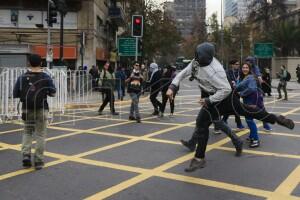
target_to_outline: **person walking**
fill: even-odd
[[[240,63],[239,61],[235,59],[230,61],[231,70],[230,68],[227,72],[227,77],[229,82],[231,86],[232,87],[237,84],[238,81],[240,77],[241,73],[240,67]],[[244,130],[245,128],[241,121],[241,119],[239,115],[235,114],[235,118],[236,126],[238,131]],[[229,117],[229,115],[224,115],[222,120],[227,123],[227,121]],[[239,95],[237,93],[233,93],[236,94],[239,99]]]
[[[298,63],[296,70],[296,75],[298,80],[297,81],[299,84],[300,82],[300,66]]]
[[[126,81],[128,84],[128,90],[127,90],[131,98],[131,104],[130,111],[129,120],[135,120],[138,122],[136,123],[141,123],[141,117],[139,111],[139,99],[141,94],[142,88],[143,77],[141,73],[139,63],[137,62],[134,63],[134,68],[130,76]]]
[[[278,98],[276,99],[281,99],[282,97],[281,92],[281,88],[283,91],[285,96],[284,100],[288,100],[287,91],[286,86],[287,88],[287,72],[286,67],[285,65],[281,65],[281,71],[278,73],[277,74],[278,78],[280,79],[279,82],[277,89],[278,93]]]
[[[115,82],[115,76],[113,72],[109,69],[110,67],[110,63],[108,62],[106,62],[104,66],[104,68],[100,76],[100,78],[102,82],[102,91],[104,95],[105,96],[102,104],[99,108],[98,113],[99,115],[103,115],[103,111],[107,104],[109,103],[110,105],[110,110],[112,115],[118,115],[120,114],[115,111],[114,101],[115,102],[114,94]]]
[[[118,67],[116,73],[115,72],[116,80],[116,88],[118,96],[118,99],[122,101],[123,101],[124,95],[123,91],[125,90],[125,84],[126,76],[124,70],[123,71],[121,67]]]
[[[161,82],[161,72],[159,69],[157,64],[155,63],[151,63],[150,66],[150,70],[151,74],[149,82],[150,86],[150,100],[154,108],[154,113],[153,111],[152,115],[159,115],[159,111],[161,111],[162,107],[162,103],[156,99],[161,89],[161,85],[160,80]]]
[[[146,85],[148,78],[148,71],[145,64],[142,64],[141,67],[141,73],[143,77],[142,88],[142,92],[143,96],[144,94],[147,90],[147,83]]]
[[[30,168],[32,164],[31,156],[32,142],[35,137],[36,142],[35,147],[35,151],[33,160],[35,169],[38,170],[42,169],[44,165],[44,152],[45,148],[48,117],[49,108],[47,100],[47,96],[54,97],[56,92],[55,86],[51,77],[42,71],[41,66],[42,59],[39,55],[33,54],[29,56],[30,70],[25,73],[18,78],[16,84],[14,85],[13,96],[15,98],[19,98],[22,103],[22,119],[24,122],[24,133],[22,139],[22,145],[21,149],[23,158],[22,162],[24,168]]]
[[[199,100],[199,104],[202,105],[196,120],[196,126],[194,132],[198,137],[198,143],[195,156],[191,161],[189,167],[184,170],[187,172],[191,172],[201,168],[205,167],[206,163],[205,157],[205,153],[208,141],[209,127],[212,122],[218,122],[222,121],[219,117],[225,114],[234,114],[236,113],[242,116],[250,117],[267,122],[272,124],[276,123],[290,129],[294,129],[294,123],[292,120],[288,119],[283,116],[279,116],[269,113],[265,110],[249,106],[242,103],[240,101],[236,96],[232,94],[232,90],[223,67],[218,60],[214,57],[215,51],[214,46],[210,43],[205,42],[197,46],[195,53],[195,58],[191,61],[189,65],[178,74],[176,76],[169,87],[167,94],[172,100],[174,91],[176,91],[179,84],[186,77],[191,76],[196,80],[197,80],[200,86],[211,95],[207,98]],[[236,144],[237,147],[240,144]]]
[[[173,95],[174,98],[171,101],[166,94],[169,86],[176,75],[176,67],[174,66],[168,65],[167,67],[167,71],[163,74],[161,82],[162,103],[162,105],[160,117],[163,117],[167,102],[169,99],[170,105],[170,117],[172,117],[174,113],[175,104],[174,101],[176,94]]]
[[[272,89],[271,83],[271,79],[270,70],[269,68],[265,68],[265,70],[262,76],[263,81],[262,86],[263,95],[265,96],[266,93],[269,97],[272,96],[271,93],[271,87]]]
[[[100,74],[99,70],[97,66],[93,65],[91,69],[89,71],[90,76],[91,74],[92,82],[92,88],[93,90],[97,90],[98,86],[99,78],[100,78]]]

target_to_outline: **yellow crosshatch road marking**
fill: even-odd
[[[275,192],[278,193],[285,195],[290,195],[300,182],[300,165],[298,165],[283,182],[283,183],[279,185]],[[272,197],[268,199],[270,200],[277,199]]]
[[[149,141],[167,143],[178,145],[180,143],[171,141],[149,138],[173,130],[183,127],[186,127],[186,124],[177,124],[178,125],[173,124],[174,127],[170,127],[142,136],[130,136],[129,140],[110,145],[72,156],[68,156],[49,152],[45,152],[45,155],[58,159],[58,160],[47,163],[46,167],[49,167],[69,161],[109,168],[122,170],[132,172],[140,173],[140,174],[103,191],[86,198],[89,199],[102,199],[113,195],[121,191],[137,184],[151,177],[156,176],[169,179],[174,180],[219,188],[231,191],[235,191],[262,197],[275,199],[274,196],[278,199],[300,199],[299,197],[290,196],[291,191],[296,187],[299,182],[299,169],[295,169],[290,175],[277,189],[277,191],[269,191],[257,189],[249,187],[238,186],[233,184],[190,177],[164,172],[164,171],[184,162],[187,161],[193,157],[193,153],[188,154],[166,163],[153,169],[146,169],[123,165],[106,162],[97,161],[81,158],[83,156],[93,154],[93,153],[115,148],[135,141],[145,140]],[[230,139],[226,138],[207,146],[207,151],[222,148],[221,146],[227,143]],[[23,174],[31,172],[31,170],[21,170],[0,176],[0,180],[1,180],[17,176]],[[20,151],[20,145],[9,145],[4,143],[0,143],[0,147],[8,149],[12,149]],[[102,129],[102,127],[85,130],[80,130],[83,132],[98,134],[105,134],[110,135],[110,134],[96,131],[95,130]],[[300,110],[300,107],[299,107],[282,114],[287,115]],[[246,130],[238,133],[239,136],[249,133]],[[68,129],[74,133],[79,131],[76,129]],[[195,124],[194,120],[193,122],[186,123],[189,125]],[[290,178],[296,176],[298,180],[298,182],[294,179]],[[299,159],[298,157],[288,157],[290,158]],[[55,128],[59,131],[60,127],[53,127]],[[279,156],[284,156],[284,154],[279,154]],[[188,111],[182,111],[178,114]],[[117,134],[111,134],[111,135],[117,136]],[[113,124],[114,127],[117,124]],[[126,134],[124,138],[127,138]],[[267,151],[262,153],[268,153]],[[292,156],[291,154],[286,156]],[[293,185],[289,187],[288,185]]]

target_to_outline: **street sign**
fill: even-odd
[[[136,38],[126,37],[128,38],[118,38],[118,52],[119,56],[135,56],[136,48]],[[141,56],[141,52],[139,52],[138,56]]]
[[[254,53],[257,58],[272,58],[273,54],[273,43],[255,43],[254,49]]]

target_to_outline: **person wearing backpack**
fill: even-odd
[[[281,88],[284,92],[285,97],[284,100],[288,100],[286,86],[287,88],[287,81],[291,80],[290,79],[290,74],[287,72],[286,67],[287,66],[283,65],[281,67],[281,72],[276,74],[280,80],[279,79],[279,83],[277,88],[278,94],[279,95],[277,99],[281,99],[282,97],[281,92]]]
[[[110,110],[112,115],[119,115],[119,113],[115,112],[114,102],[115,102],[114,94],[115,82],[115,77],[114,72],[110,72],[109,67],[110,67],[110,63],[108,62],[106,62],[104,66],[104,68],[100,76],[100,78],[102,82],[102,92],[103,92],[105,97],[102,104],[99,109],[98,112],[99,116],[100,115],[104,114],[102,113],[107,104],[110,103]]]
[[[13,91],[13,98],[19,98],[22,103],[22,118],[24,122],[24,132],[22,140],[22,152],[23,160],[22,160],[24,168],[29,168],[32,166],[31,155],[32,141],[34,137],[36,139],[35,150],[33,161],[34,161],[34,166],[36,170],[42,169],[44,165],[44,155],[46,132],[49,108],[47,100],[47,96],[54,97],[56,92],[55,86],[50,76],[43,72],[43,70],[41,67],[41,57],[35,54],[29,55],[30,70],[25,73],[18,78]]]

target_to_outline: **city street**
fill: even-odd
[[[289,101],[276,100],[277,94],[273,89],[273,96],[265,98],[265,103],[268,111],[287,116],[295,121],[295,130],[290,130],[276,125],[272,126],[273,131],[269,132],[263,131],[261,122],[257,122],[262,146],[252,149],[248,148],[246,138],[249,133],[248,128],[237,133],[244,139],[244,151],[241,157],[234,157],[235,150],[226,134],[215,135],[211,126],[211,130],[206,157],[208,166],[192,173],[185,173],[185,169],[194,155],[181,145],[180,139],[188,139],[192,136],[196,116],[201,107],[198,103],[200,92],[198,86],[186,80],[180,87],[179,93],[176,98],[176,104],[174,117],[169,117],[169,108],[162,119],[151,115],[153,109],[149,100],[145,97],[141,98],[140,107],[143,119],[141,124],[132,121],[128,121],[129,101],[117,104],[116,109],[121,115],[111,117],[107,108],[102,116],[97,115],[97,108],[89,108],[68,110],[63,114],[55,114],[53,121],[48,128],[46,151],[46,166],[41,170],[35,172],[34,168],[22,169],[21,145],[23,126],[19,120],[9,123],[0,124],[0,200],[20,199],[41,200],[91,199],[154,200],[192,200],[196,199],[211,200],[253,200],[260,199],[279,200],[300,199],[300,94],[300,90],[289,90]],[[236,127],[234,117],[230,117],[229,123],[232,128]],[[297,83],[293,82],[294,87],[298,87]],[[246,125],[243,117],[243,124]]]

